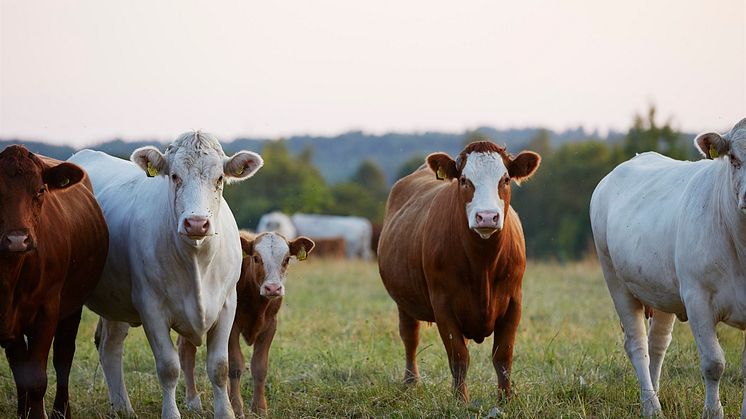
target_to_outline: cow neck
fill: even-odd
[[[716,207],[714,212],[716,216],[710,218],[711,228],[715,230],[720,229],[724,229],[724,235],[731,243],[740,261],[742,266],[746,266],[746,215],[742,214],[738,208],[738,202],[733,193],[734,185],[734,181],[730,167],[730,163],[724,159],[716,159],[713,176],[712,201]],[[718,179],[725,179],[725,181],[718,181]]]

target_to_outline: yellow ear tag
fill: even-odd
[[[441,167],[438,167],[438,169],[436,173],[436,177],[438,180],[442,180],[446,177],[445,173]]]
[[[239,170],[236,172],[236,176],[238,176],[242,175],[244,171],[244,167],[242,165]]]
[[[61,180],[59,184],[59,187],[63,187],[67,186],[70,182],[71,181],[67,178],[65,178]]]
[[[250,255],[247,253],[243,250],[242,251],[242,258],[245,258]]]
[[[709,148],[709,155],[711,159],[714,159],[718,157],[719,155],[718,151],[715,149],[714,145],[711,144]]]
[[[304,246],[303,245],[297,255],[297,259],[300,261],[302,261],[306,259],[307,257],[307,253]]]
[[[150,177],[154,177],[158,174],[158,170],[153,166],[152,166],[151,162],[148,162],[147,169],[147,176]]]

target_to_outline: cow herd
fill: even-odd
[[[125,384],[123,344],[130,327],[142,325],[153,353],[162,394],[162,418],[179,418],[175,392],[181,369],[185,376],[187,409],[202,410],[194,375],[196,347],[207,344],[207,367],[216,418],[244,417],[240,380],[245,366],[240,337],[255,348],[249,364],[254,385],[251,412],[262,415],[268,411],[264,391],[270,347],[276,330],[290,260],[305,260],[314,249],[334,245],[347,256],[371,260],[371,223],[363,218],[273,213],[261,217],[257,234],[240,231],[222,194],[225,184],[247,180],[265,164],[260,155],[244,150],[227,157],[214,135],[191,131],[180,136],[162,152],[152,146],[136,149],[128,161],[86,149],[63,162],[40,156],[14,144],[0,152],[0,345],[4,348],[17,387],[17,417],[46,418],[47,359],[52,346],[57,385],[52,417],[72,418],[68,382],[83,305],[100,316],[94,336],[113,411],[126,416],[135,415]],[[624,347],[639,380],[642,414],[647,417],[662,414],[658,396],[660,372],[675,318],[689,322],[697,345],[706,391],[703,416],[724,417],[717,389],[726,364],[714,328],[720,322],[746,330],[746,155],[746,122],[743,118],[727,134],[704,133],[694,140],[705,159],[695,162],[676,161],[655,153],[643,153],[618,166],[600,182],[591,199],[590,214],[597,255],[624,333]],[[455,159],[444,153],[431,153],[420,168],[397,182],[389,194],[378,248],[378,266],[383,284],[397,306],[405,359],[404,383],[415,384],[420,378],[416,359],[421,321],[435,323],[448,356],[456,396],[468,401],[466,378],[469,362],[468,339],[480,343],[493,334],[492,360],[501,397],[511,397],[512,356],[522,308],[522,281],[526,265],[525,244],[520,218],[511,205],[511,185],[530,178],[540,166],[541,156],[528,150],[512,156],[505,148],[485,141],[468,144]],[[169,333],[178,333],[176,347]]]

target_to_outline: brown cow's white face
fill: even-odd
[[[253,241],[248,241],[242,238],[242,247],[246,257],[250,258],[250,272],[261,277],[256,279],[260,295],[267,298],[281,297],[285,295],[284,282],[285,284],[287,267],[292,257],[303,261],[311,251],[315,245],[313,241],[303,236],[289,242],[281,235],[273,232],[259,234]]]
[[[746,163],[746,122],[746,118],[735,125],[727,134],[721,135],[717,133],[707,133],[699,135],[695,140],[695,145],[703,155],[708,158],[715,159],[721,158],[726,160],[729,164],[730,177],[732,181],[732,192],[738,207],[741,213],[746,217]]]
[[[489,142],[477,142],[469,145],[462,151],[457,162],[444,153],[435,153],[428,156],[427,162],[438,178],[447,180],[458,179],[459,194],[463,203],[468,227],[483,239],[487,239],[503,228],[511,197],[511,180],[518,182],[531,176],[540,165],[540,156],[536,153],[524,151],[514,158],[510,157],[505,150]]]
[[[130,159],[140,166],[150,176],[167,175],[172,199],[178,234],[191,244],[198,245],[206,238],[213,235],[215,231],[215,224],[220,208],[223,188],[226,182],[245,180],[251,176],[263,166],[263,160],[258,154],[247,151],[241,151],[229,158],[224,154],[220,145],[215,137],[207,133],[194,132],[183,134],[171,145],[167,148],[165,155],[153,147],[145,147],[135,150]]]

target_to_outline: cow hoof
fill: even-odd
[[[203,410],[200,397],[198,395],[186,402],[187,409],[192,412],[198,413],[202,413],[202,409]]]
[[[137,417],[136,413],[132,410],[123,409],[121,410],[115,410],[115,415],[117,418],[124,419],[137,419]]]
[[[642,416],[646,418],[663,418],[662,410],[660,402],[657,396],[654,392],[651,392],[652,395],[642,402]]]
[[[724,413],[722,405],[719,402],[717,408],[711,409],[706,408],[703,412],[702,417],[704,419],[723,419],[724,417]]]

